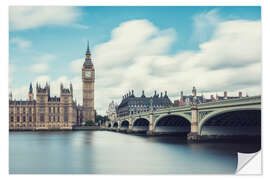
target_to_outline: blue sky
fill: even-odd
[[[79,82],[80,78],[80,66],[83,61],[87,40],[89,40],[97,75],[96,91],[105,93],[96,93],[97,109],[103,112],[111,100],[120,101],[123,94],[132,89],[137,90],[139,96],[141,89],[147,90],[150,96],[154,89],[162,91],[168,90],[175,99],[183,89],[188,94],[193,85],[197,85],[200,90],[206,94],[210,92],[215,93],[225,90],[234,93],[240,90],[247,91],[251,94],[260,94],[260,27],[261,11],[260,7],[10,7],[10,36],[9,51],[10,72],[9,87],[16,98],[26,98],[29,82],[48,81],[54,85],[53,94],[58,95],[59,84],[62,80],[66,83],[72,82],[77,88],[76,99],[81,102]],[[213,77],[212,73],[217,75],[213,81],[217,82],[209,85],[199,78],[196,80],[190,79],[190,73],[210,75],[203,78],[209,80]],[[250,72],[251,68],[254,72],[251,78],[246,77],[245,73],[238,74],[234,72]],[[232,37],[234,42],[231,52],[227,41]],[[242,43],[238,53],[233,47]],[[226,47],[220,54],[216,47]],[[210,64],[201,70],[197,67],[206,64]],[[175,83],[179,86],[171,86],[165,82]],[[136,75],[136,68],[144,71]],[[128,71],[121,75],[122,67]],[[179,66],[179,72],[171,67]],[[207,52],[211,58],[204,59]],[[197,58],[197,66],[192,66]],[[104,92],[103,89],[108,90],[112,93]],[[234,82],[229,79],[240,79]],[[158,81],[164,82],[157,86]],[[231,75],[225,77],[226,72]],[[121,35],[126,38],[122,41]],[[186,68],[190,71],[185,74]],[[169,71],[175,74],[165,73]],[[124,80],[119,81],[119,77]],[[145,76],[150,79],[145,80]]]

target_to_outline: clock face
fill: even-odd
[[[88,78],[92,77],[91,76],[91,72],[90,71],[86,71],[85,73],[85,77]]]

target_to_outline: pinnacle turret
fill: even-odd
[[[33,93],[33,90],[32,83],[30,83],[29,92],[29,93]]]

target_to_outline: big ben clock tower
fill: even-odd
[[[88,40],[86,55],[82,70],[83,96],[83,123],[84,123],[88,120],[95,122],[95,118],[94,101],[94,88],[95,74],[95,70],[92,62],[91,55],[89,48],[89,42]]]

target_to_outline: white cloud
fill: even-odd
[[[31,7],[29,6],[13,6],[9,8],[9,13],[10,29],[13,30],[22,30],[40,27],[48,25],[65,25],[73,23],[80,15],[81,14],[79,10],[75,7],[70,7],[66,6],[64,7],[60,7],[54,6],[56,7],[48,6]]]
[[[193,86],[196,86],[199,92],[202,92],[209,97],[209,92],[222,94],[226,90],[231,94],[236,95],[238,90],[242,90],[245,95],[245,91],[250,95],[260,94],[261,90],[261,21],[232,21],[222,22],[218,24],[213,34],[208,41],[200,44],[200,49],[196,51],[184,51],[170,56],[166,54],[175,39],[175,33],[173,29],[160,30],[147,20],[135,20],[122,23],[112,31],[111,39],[107,42],[98,45],[93,51],[93,60],[96,71],[95,94],[95,107],[98,113],[104,114],[109,103],[114,100],[120,103],[123,94],[128,92],[129,90],[134,89],[137,96],[141,95],[141,91],[144,89],[147,96],[153,96],[154,90],[163,91],[167,90],[172,100],[179,97],[180,90],[183,90],[185,94],[190,94]],[[74,97],[82,104],[82,92],[81,71],[83,59],[76,59],[70,63],[69,70],[75,73],[75,77],[71,79],[74,90]],[[50,81],[52,92],[59,94],[60,82],[65,83],[67,87],[70,81],[64,76]],[[47,81],[51,79],[46,76],[42,76],[37,79]]]
[[[193,41],[202,42],[203,42],[209,39],[209,38],[215,30],[216,26],[222,21],[218,14],[218,10],[216,9],[212,9],[212,10],[201,13],[194,16],[193,17],[193,31],[192,36],[191,36]]]
[[[173,42],[175,36],[172,29],[168,30],[160,30],[147,20],[137,20],[120,24],[116,29],[112,31],[112,37],[110,41],[99,45],[93,50],[94,59],[93,59],[96,69],[96,90],[95,99],[98,112],[105,112],[106,108],[111,100],[121,101],[122,95],[132,89],[135,89],[136,95],[140,95],[143,88],[148,96],[152,96],[154,90],[163,91],[167,90],[171,98],[179,98],[179,92],[182,90],[186,93],[190,94],[192,86],[196,86],[200,92],[221,92],[226,90],[230,92],[252,89],[251,95],[260,94],[261,65],[261,34],[260,30],[261,26],[259,21],[234,21],[220,22],[217,26],[214,32],[208,41],[201,44],[199,51],[186,51],[170,56],[165,54]]]
[[[18,100],[25,100],[28,94],[29,86],[25,85],[26,86],[22,86],[18,88],[12,88],[12,98]]]
[[[13,73],[15,72],[16,68],[14,64],[9,64],[9,70],[8,74],[9,73],[8,80],[9,86],[9,88],[10,90],[13,82]]]
[[[24,39],[19,37],[14,37],[16,38],[13,38],[9,41],[12,43],[19,47],[19,48],[24,49],[30,47],[32,43],[31,41],[27,40]]]
[[[49,69],[49,68],[48,64],[44,63],[39,63],[41,64],[36,64],[29,67],[30,70],[34,73],[44,73],[48,71]]]
[[[73,86],[73,98],[77,100],[76,101],[80,104],[82,104],[82,83],[81,76],[77,76],[73,78],[72,77],[71,82]]]
[[[124,66],[132,64],[137,56],[157,55],[165,53],[169,48],[175,38],[175,31],[172,29],[160,30],[147,20],[134,20],[132,21],[124,22],[112,31],[111,40],[96,47],[93,54],[95,59],[97,59],[96,66],[100,69],[120,66]]]
[[[13,98],[17,100],[26,100],[28,97],[29,88],[29,84],[16,88],[10,87],[10,91],[12,91]],[[36,84],[37,82],[42,85],[45,86],[43,85],[47,84],[45,83],[50,81],[50,77],[46,75],[44,75],[36,77],[34,81],[32,82],[33,84],[34,95],[36,92]]]
[[[261,25],[260,21],[231,21],[220,23],[211,40],[207,42],[200,45],[201,51],[198,58],[201,59],[205,59],[204,63],[200,63],[203,65],[214,68],[224,67],[243,66],[251,63],[260,62],[261,58]]]
[[[38,61],[38,63],[30,66],[28,69],[32,72],[35,73],[45,73],[49,71],[49,62],[53,60],[54,58],[55,60],[55,56],[51,54],[41,54],[34,59],[37,61]]]
[[[45,83],[50,81],[50,77],[47,75],[43,75],[36,77],[36,79],[34,81],[34,83],[40,83],[41,85],[45,85]]]
[[[84,59],[78,59],[71,61],[69,65],[69,71],[75,73],[80,73],[84,62]]]

